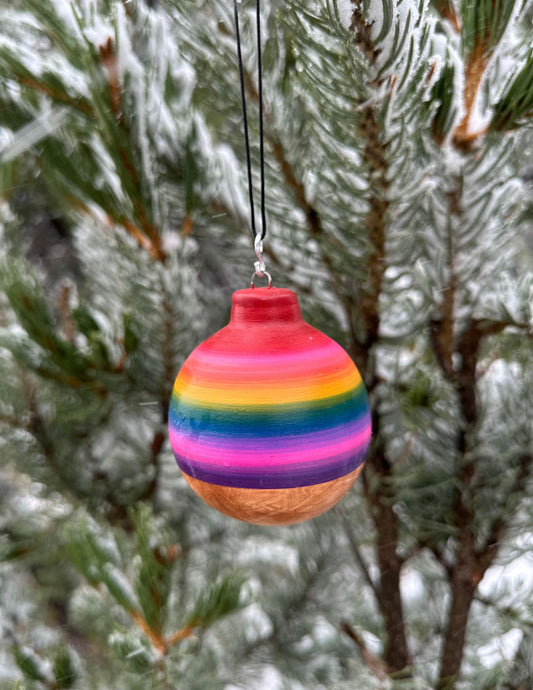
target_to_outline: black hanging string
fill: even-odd
[[[259,120],[260,152],[260,168],[261,190],[261,214],[262,226],[261,239],[265,239],[266,231],[265,189],[264,143],[263,118],[263,94],[262,71],[261,29],[261,23],[260,0],[256,0],[256,18],[258,73]]]
[[[238,9],[238,0],[234,0],[234,12],[240,80],[241,96],[241,101],[243,116],[246,155],[252,236],[255,238],[257,234],[255,219],[255,209],[254,205],[250,147],[245,88],[244,70],[242,56]],[[260,154],[261,195],[260,202],[262,227],[260,236],[261,240],[266,236],[265,185],[264,156],[263,102],[262,71],[260,13],[260,0],[256,0],[256,22],[257,44],[258,78],[259,122]]]

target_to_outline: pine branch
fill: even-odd
[[[450,238],[447,261],[449,275],[448,282],[441,292],[442,298],[439,317],[430,322],[430,336],[435,354],[446,379],[452,380],[454,376],[453,355],[455,344],[455,304],[458,279],[455,272],[454,261],[454,232],[452,224],[461,222],[462,211],[461,204],[462,186],[461,181],[457,179],[452,190],[446,194],[449,210],[449,223],[448,234]]]
[[[462,662],[466,631],[469,614],[477,586],[497,554],[501,536],[506,531],[509,517],[495,520],[485,547],[480,554],[476,548],[474,536],[475,511],[473,502],[474,482],[476,463],[470,439],[479,417],[477,398],[477,366],[483,338],[502,332],[510,324],[506,322],[482,321],[472,319],[457,341],[456,351],[460,356],[460,367],[452,375],[458,393],[463,422],[457,441],[457,454],[459,467],[455,497],[452,513],[456,530],[456,540],[455,559],[450,571],[451,602],[441,661],[438,690],[452,690],[457,682]],[[531,456],[524,456],[512,490],[510,497],[521,487],[531,468]]]
[[[476,140],[487,132],[487,129],[477,132],[470,132],[469,127],[477,94],[486,70],[494,51],[505,32],[513,11],[515,0],[502,0],[502,2],[492,2],[492,0],[485,0],[475,3],[464,0],[461,7],[463,21],[462,34],[463,51],[466,60],[465,73],[464,98],[465,115],[454,131],[453,140],[454,145],[461,151],[468,152]]]
[[[518,128],[524,124],[533,117],[533,51],[528,57],[523,67],[513,80],[509,85],[505,93],[495,106],[490,126],[491,131],[508,132]]]
[[[459,16],[457,13],[452,0],[433,0],[432,4],[433,4],[444,19],[448,20],[455,31],[459,33],[461,30],[461,21]]]
[[[458,454],[461,465],[457,477],[457,486],[453,508],[454,525],[456,529],[456,544],[454,562],[450,570],[450,589],[451,599],[440,664],[439,678],[436,690],[453,690],[458,679],[462,661],[469,615],[475,592],[482,576],[478,571],[473,530],[474,512],[472,500],[472,481],[475,474],[475,462],[468,456],[467,435],[466,429],[461,429],[458,439]]]
[[[164,636],[159,626],[151,624],[137,611],[128,611],[135,621],[155,646],[162,654],[167,655],[173,646],[188,638],[199,628],[206,628],[212,625],[221,618],[234,612],[239,606],[240,593],[243,581],[239,576],[229,576],[211,586],[206,593],[200,594],[185,625],[172,634]]]
[[[370,247],[364,267],[367,279],[361,287],[357,302],[350,296],[341,297],[340,301],[348,314],[351,336],[350,351],[370,391],[376,382],[374,366],[370,359],[371,350],[379,340],[380,310],[379,302],[386,267],[385,252],[385,237],[388,220],[387,213],[389,208],[388,191],[389,187],[387,157],[387,146],[381,140],[381,131],[377,113],[372,100],[357,104],[358,118],[358,127],[363,148],[363,163],[367,169],[366,178],[372,181],[370,194],[367,198],[369,209],[364,221],[368,242]],[[377,533],[377,556],[381,574],[381,587],[375,589],[387,632],[385,659],[390,669],[395,672],[405,669],[411,663],[405,633],[399,585],[402,561],[396,555],[398,539],[397,520],[387,486],[391,471],[391,464],[386,460],[382,450],[373,450],[366,466],[376,471],[380,478],[371,484],[377,488],[367,494]],[[380,53],[372,43],[370,29],[364,20],[361,3],[353,1],[352,31],[356,34],[354,41],[370,64],[374,63]],[[309,208],[305,208],[305,196],[302,188],[296,190],[313,230],[317,231],[317,220]],[[334,284],[334,266],[326,260],[324,264],[328,267]],[[378,423],[376,418],[373,425],[375,438],[379,435]]]
[[[80,68],[80,57],[84,70],[95,71],[89,75],[98,82],[91,90],[90,97],[71,97],[63,86],[60,79],[54,78],[46,71],[42,74],[32,72],[14,55],[6,48],[2,48],[0,56],[7,64],[14,78],[26,87],[44,95],[55,102],[68,105],[74,112],[82,113],[90,127],[100,127],[100,134],[109,139],[108,149],[117,166],[124,189],[127,193],[137,219],[137,223],[123,213],[111,213],[114,222],[124,227],[136,240],[141,247],[147,250],[155,261],[165,262],[166,258],[159,230],[149,219],[149,213],[143,202],[144,194],[138,172],[130,149],[132,138],[122,106],[122,85],[119,78],[118,61],[113,40],[110,36],[100,46],[97,55],[89,40],[81,49],[70,41],[63,41],[66,29],[52,8],[39,8],[35,5],[34,9],[43,24],[43,30],[48,37],[71,62]],[[97,77],[100,70],[107,76],[107,98]],[[104,208],[104,212],[109,212],[110,208]]]
[[[19,76],[19,80],[22,85],[45,95],[53,101],[59,103],[68,105],[84,114],[85,116],[92,117],[94,112],[90,104],[79,98],[73,99],[67,94],[52,86],[40,82],[31,76],[23,74]]]
[[[34,383],[28,376],[24,376],[24,383],[29,417],[23,426],[32,436],[40,449],[47,465],[52,471],[54,475],[59,481],[66,496],[73,498],[71,484],[66,476],[61,463],[57,459],[54,441],[49,434],[44,420],[39,409],[36,394],[36,389]]]
[[[297,178],[292,166],[287,159],[281,142],[277,139],[272,138],[271,143],[274,156],[281,168],[286,185],[292,191],[295,201],[304,213],[306,218],[309,235],[317,241],[321,261],[327,270],[332,287],[347,317],[348,322],[351,328],[353,323],[352,313],[352,301],[342,288],[340,281],[341,275],[336,268],[332,259],[325,248],[325,234],[319,213],[315,207],[307,201],[303,183]],[[337,241],[333,238],[328,238],[332,243]],[[355,329],[352,334],[355,338]]]
[[[387,636],[384,658],[390,673],[401,672],[411,666],[411,656],[408,648],[400,586],[401,569],[404,561],[398,554],[399,531],[398,526],[398,519],[394,510],[394,498],[391,494],[390,483],[392,468],[385,455],[379,435],[379,417],[373,414],[373,438],[378,439],[365,466],[363,477],[364,490],[376,531],[376,556],[380,573],[380,583],[378,593],[378,600],[380,611],[383,617]],[[374,476],[368,478],[371,469]]]
[[[139,612],[132,610],[128,612],[140,630],[144,633],[156,650],[164,656],[168,655],[173,647],[180,642],[192,636],[195,630],[195,626],[186,625],[174,633],[167,636],[163,636],[160,631],[155,631],[147,622]]]
[[[165,643],[165,649],[168,650],[176,644],[181,641],[191,636],[194,631],[194,627],[187,625],[182,628],[166,638]]]
[[[41,413],[36,395],[36,388],[34,383],[28,376],[24,376],[24,380],[27,403],[27,409],[29,416],[27,420],[18,420],[17,427],[23,428],[31,434],[41,451],[47,465],[61,484],[61,490],[74,505],[79,499],[87,498],[85,489],[75,485],[68,470],[57,456],[56,442],[53,436],[49,431],[47,423]],[[92,482],[93,490],[97,487],[102,486],[101,499],[106,503],[106,514],[109,521],[127,525],[129,521],[126,509],[117,502],[107,481],[107,477],[100,472],[99,468],[94,468],[92,475]]]
[[[363,558],[350,526],[347,518],[342,509],[338,507],[334,509],[339,517],[344,531],[349,543],[353,556],[363,575],[364,579],[373,592],[377,602],[379,602],[380,596],[380,591],[378,585],[376,584],[371,576],[367,565]]]
[[[369,177],[373,183],[373,192],[368,200],[370,209],[364,221],[367,231],[368,240],[371,248],[364,265],[367,279],[362,287],[360,303],[357,316],[364,323],[364,341],[359,344],[359,355],[356,360],[356,364],[361,366],[361,372],[371,389],[373,376],[367,371],[371,347],[378,341],[380,324],[380,310],[379,303],[386,267],[385,240],[390,202],[388,198],[389,182],[388,177],[387,146],[380,141],[380,128],[377,115],[371,104],[365,108],[359,124],[359,128],[364,145],[363,158],[369,169]]]
[[[372,39],[372,27],[366,20],[364,14],[364,3],[360,0],[350,0],[353,7],[352,18],[350,29],[355,35],[355,43],[365,57],[369,64],[374,64],[379,55],[380,50],[376,48]],[[384,8],[387,3],[383,3]]]
[[[363,660],[373,675],[381,682],[387,681],[388,677],[388,671],[387,666],[383,659],[382,659],[369,650],[365,644],[363,638],[352,628],[348,622],[342,622],[341,627],[342,631],[354,642],[358,649]]]
[[[144,234],[148,239],[150,253],[153,259],[165,263],[166,255],[162,247],[160,234],[157,229],[149,220],[145,209],[142,203],[142,191],[136,168],[126,147],[119,142],[118,149],[121,160],[133,186],[133,192],[130,196]],[[118,68],[118,60],[112,38],[108,37],[107,42],[99,46],[99,54],[102,66],[108,76],[108,86],[111,109],[118,127],[125,133],[125,141],[129,141],[131,138],[128,126],[124,118],[121,101],[122,97],[122,88],[120,82]],[[128,224],[127,219],[123,218],[122,222],[129,231],[133,229],[132,224]]]
[[[152,644],[160,653],[165,654],[167,649],[165,640],[164,640],[159,632],[153,630],[141,614],[137,611],[133,609],[126,609],[129,614],[135,623],[146,636]]]
[[[241,655],[242,658],[250,658],[257,650],[266,646],[271,645],[283,648],[285,642],[281,638],[282,633],[287,627],[287,623],[296,618],[301,611],[305,609],[312,597],[313,592],[319,580],[319,576],[322,569],[328,565],[327,553],[321,552],[313,568],[302,569],[296,583],[300,590],[294,596],[290,598],[280,615],[274,618],[271,616],[272,627],[269,633],[257,639],[246,646]]]
[[[456,288],[456,280],[452,275],[451,286],[446,289],[442,308],[445,314],[443,318],[431,321],[430,328],[431,340],[436,357],[446,379],[452,382],[455,386],[459,395],[462,414],[467,423],[474,424],[478,417],[476,384],[478,376],[477,364],[482,343],[485,338],[502,332],[509,327],[518,327],[529,333],[529,327],[525,324],[516,324],[506,320],[498,321],[487,319],[471,319],[468,326],[458,338],[455,337],[455,320],[453,314],[453,298]],[[454,368],[453,361],[454,354],[460,355],[460,364],[458,368]]]
[[[500,333],[511,324],[509,322],[471,319],[469,325],[459,338],[457,345],[457,351],[460,356],[460,366],[456,373],[456,385],[460,400],[462,415],[466,422],[470,424],[475,424],[478,418],[477,395],[477,367],[481,345],[484,338]]]
[[[386,266],[385,261],[385,231],[387,224],[387,214],[390,203],[388,199],[388,167],[386,158],[387,146],[382,142],[378,114],[372,99],[361,101],[354,103],[354,112],[359,112],[357,124],[363,149],[362,153],[367,179],[372,181],[370,194],[367,198],[369,209],[363,222],[365,227],[368,243],[370,248],[363,269],[367,279],[360,289],[357,301],[337,286],[336,293],[347,315],[351,338],[350,353],[359,369],[367,386],[372,388],[374,375],[369,366],[370,351],[378,338],[380,317],[379,313],[379,298]],[[351,0],[352,10],[351,30],[353,41],[364,57],[369,68],[374,66],[381,50],[376,48],[372,39],[371,28],[365,19],[363,5],[360,0]],[[336,267],[326,259],[325,263],[332,277],[332,281],[335,286]],[[375,89],[381,88],[378,80],[368,84]]]
[[[367,176],[372,182],[368,213],[364,221],[370,249],[365,262],[366,281],[362,288],[358,306],[352,304],[350,324],[354,327],[356,320],[362,323],[364,335],[352,341],[351,346],[356,363],[370,391],[375,384],[375,366],[370,359],[371,350],[379,341],[380,317],[380,298],[386,266],[385,240],[390,202],[388,198],[389,182],[388,177],[387,146],[381,139],[380,123],[372,102],[364,104],[358,126],[363,146],[363,159],[368,171]],[[374,410],[373,415],[373,435],[377,441],[371,451],[363,476],[363,485],[376,530],[376,554],[380,572],[380,585],[377,591],[380,610],[384,620],[387,637],[384,659],[390,672],[400,672],[410,666],[411,661],[407,643],[400,590],[400,575],[402,562],[397,553],[398,539],[398,521],[389,492],[389,481],[392,475],[392,465],[387,459],[380,435],[380,418]],[[374,64],[379,54],[373,44],[369,27],[364,18],[362,2],[351,0],[354,8],[351,28],[355,35],[355,42],[366,57],[370,65]],[[372,490],[368,478],[369,468],[375,473],[377,481],[372,481]]]
[[[492,564],[497,556],[505,535],[508,530],[513,518],[515,514],[515,507],[516,497],[524,492],[533,473],[533,455],[529,453],[524,453],[519,460],[518,471],[516,472],[513,484],[507,494],[508,498],[503,504],[501,513],[492,523],[489,534],[483,547],[475,552],[478,565],[478,571],[482,576]]]
[[[181,628],[170,634],[165,633],[165,628],[174,564],[182,553],[180,545],[161,543],[161,537],[154,543],[156,537],[149,509],[141,504],[137,509],[127,513],[136,535],[135,577],[131,581],[123,562],[116,538],[112,536],[111,545],[107,535],[92,521],[81,528],[72,528],[69,544],[71,560],[93,588],[100,592],[103,583],[112,598],[130,617],[160,655],[167,656],[172,647],[192,635],[195,629],[209,627],[221,618],[239,609],[243,578],[237,574],[231,574],[204,588],[197,597],[190,613]]]
[[[434,139],[439,146],[443,145],[450,130],[453,124],[456,113],[454,98],[455,65],[447,61],[444,65],[439,79],[435,83],[432,89],[431,98],[431,103],[438,103],[437,108],[431,124],[431,131]]]
[[[454,130],[453,139],[454,145],[460,150],[465,151],[469,151],[474,143],[481,135],[486,133],[486,131],[478,132],[469,132],[470,120],[472,116],[475,101],[481,82],[490,59],[490,53],[487,55],[487,44],[479,38],[474,45],[472,52],[469,57],[465,69],[464,103],[465,111],[464,117]]]
[[[144,234],[143,230],[139,227],[129,218],[120,213],[115,213],[110,209],[101,209],[105,212],[104,221],[105,225],[110,228],[114,226],[118,226],[124,229],[137,243],[138,247],[149,253],[154,260],[160,261],[157,250],[153,245],[151,240]],[[93,213],[85,203],[79,199],[71,196],[68,200],[70,207],[89,218],[93,218]]]
[[[287,159],[281,141],[272,137],[271,140],[272,150],[274,157],[280,166],[286,184],[293,194],[296,202],[305,214],[310,236],[316,238],[320,238],[324,235],[319,215],[316,209],[307,200],[304,186],[300,180],[298,180],[292,166]]]
[[[528,628],[533,632],[533,620],[522,615],[516,609],[511,606],[501,606],[499,599],[495,597],[493,599],[483,596],[478,592],[475,596],[475,601],[490,609],[495,610],[499,616],[509,619],[520,629],[524,630]]]
[[[448,571],[451,591],[451,603],[449,611],[439,674],[438,690],[453,690],[461,666],[467,622],[476,587],[475,574],[474,542],[472,530],[473,510],[468,492],[474,473],[474,461],[467,457],[467,444],[468,432],[477,417],[477,409],[475,401],[475,372],[478,350],[472,343],[473,339],[463,334],[461,349],[472,354],[462,365],[460,391],[461,407],[465,423],[459,433],[457,444],[458,463],[462,463],[458,472],[453,511],[456,539],[455,561]],[[431,335],[434,352],[446,379],[457,382],[456,374],[453,364],[453,356],[456,349],[454,304],[457,284],[453,266],[453,247],[449,259],[450,280],[443,298],[440,320],[431,323]],[[459,187],[454,193],[448,195],[451,215],[457,216],[461,214]]]
[[[451,595],[451,603],[448,615],[448,622],[444,637],[444,644],[440,663],[439,678],[436,686],[437,690],[451,690],[455,688],[462,662],[465,639],[470,609],[479,580],[475,562],[472,557],[473,551],[473,535],[471,531],[471,525],[467,523],[460,526],[460,530],[457,539],[458,544],[455,555],[455,563],[450,581]]]

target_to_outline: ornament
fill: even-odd
[[[268,278],[269,288],[252,288],[234,292],[230,323],[197,347],[186,360],[175,381],[169,413],[170,442],[182,473],[192,489],[212,507],[239,520],[264,525],[285,525],[310,519],[329,509],[347,493],[361,471],[371,437],[371,419],[367,395],[359,373],[346,352],[330,338],[303,321],[295,292],[273,287],[262,256],[266,231],[260,17],[260,1],[256,0],[262,232],[256,231],[245,89],[239,26],[238,0],[234,0],[234,9],[249,190],[250,222],[257,258],[254,275]]]
[[[329,509],[347,493],[361,471],[371,437],[371,420],[367,395],[359,373],[348,354],[332,339],[303,321],[296,294],[290,290],[271,287],[251,288],[233,293],[230,323],[198,346],[186,360],[175,381],[169,413],[169,436],[177,462],[190,487],[207,503],[225,514],[243,521],[264,525],[285,525],[310,519]]]

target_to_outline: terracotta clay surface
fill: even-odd
[[[328,510],[346,495],[362,470],[362,465],[355,470],[338,479],[316,485],[286,489],[253,489],[225,487],[206,483],[183,474],[191,487],[208,505],[229,516],[243,521],[261,525],[287,525],[311,519]]]

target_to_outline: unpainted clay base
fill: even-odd
[[[194,478],[184,472],[183,475],[190,486],[208,505],[231,517],[242,521],[260,525],[287,525],[305,521],[315,517],[328,510],[346,495],[361,472],[363,464],[354,471],[337,479],[315,485],[285,489],[257,489],[229,487],[211,484]]]

